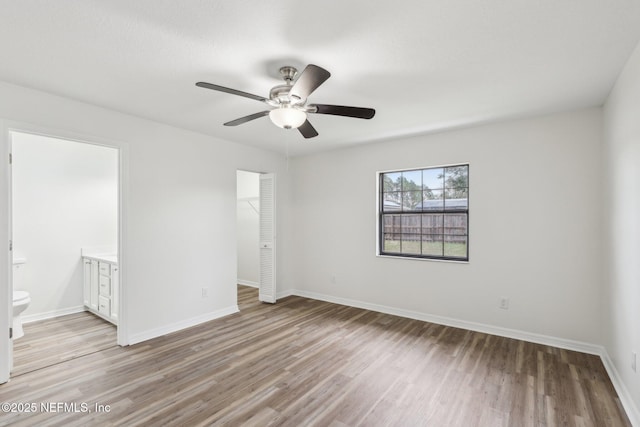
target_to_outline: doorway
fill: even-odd
[[[116,346],[120,286],[118,262],[119,212],[119,148],[24,132],[10,131],[11,167],[11,227],[13,247],[13,270],[11,287],[15,291],[28,292],[30,302],[21,315],[25,336],[11,341],[14,350],[12,366],[21,373],[51,365],[44,359],[38,363],[29,365],[15,356],[27,354],[20,347],[44,346],[37,351],[51,353],[59,350],[57,363],[97,351],[97,346]],[[56,345],[65,339],[82,343],[73,353],[63,353],[64,346]],[[108,337],[108,341],[93,342],[81,336],[86,331],[91,334],[101,327],[101,338]],[[24,345],[38,335],[48,337]],[[95,272],[88,270],[95,263]],[[77,327],[84,323],[88,328]],[[93,300],[100,302],[93,307]]]
[[[237,170],[237,282],[239,286],[248,286],[258,288],[258,299],[263,302],[276,303],[276,242],[275,175],[270,173],[259,173]]]
[[[259,248],[260,216],[260,198],[259,173],[237,170],[237,177],[237,283],[240,285],[259,288],[260,258]]]

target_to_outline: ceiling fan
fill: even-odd
[[[374,118],[375,109],[346,106],[319,104],[307,104],[307,97],[329,78],[331,74],[327,70],[309,63],[295,81],[294,79],[298,73],[297,68],[290,66],[284,66],[279,69],[285,84],[275,86],[270,91],[268,98],[229,88],[205,82],[197,82],[196,86],[249,98],[265,103],[274,108],[249,115],[224,123],[225,126],[236,126],[268,115],[273,123],[280,128],[289,129],[297,128],[305,138],[313,138],[319,134],[307,119],[307,114],[325,114],[366,119]]]

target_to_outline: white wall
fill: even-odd
[[[628,390],[633,398],[636,422],[640,423],[640,331],[640,265],[637,258],[640,252],[640,46],[638,45],[619,78],[605,105],[604,112],[604,130],[605,185],[603,193],[603,207],[606,213],[605,222],[606,249],[604,253],[606,264],[605,285],[604,333],[606,349],[614,365],[620,380]],[[631,370],[631,352],[638,354],[637,373]]]
[[[296,249],[290,256],[295,269],[295,288],[317,297],[327,297],[434,316],[594,344],[601,343],[600,306],[601,250],[601,200],[600,173],[601,109],[588,110],[490,125],[381,143],[298,158],[292,161],[295,239],[293,243]],[[424,167],[470,162],[470,263],[439,262],[376,257],[376,171]],[[501,296],[510,298],[510,310],[498,309],[498,303]]]
[[[259,250],[259,180],[260,174],[246,171],[237,171],[237,240],[238,262],[237,271],[238,283],[253,286],[259,286],[260,257]]]
[[[288,240],[286,231],[287,215],[288,176],[285,159],[279,155],[223,141],[207,136],[14,85],[0,83],[0,116],[3,126],[0,152],[7,152],[6,132],[9,127],[40,127],[59,136],[71,135],[79,139],[105,141],[122,148],[123,186],[122,241],[119,262],[125,301],[123,317],[126,321],[125,340],[132,343],[233,311],[237,304],[236,281],[236,173],[238,169],[274,172],[278,175],[277,202],[277,216],[280,233],[278,247],[278,291],[289,288],[287,266],[281,253],[287,250]],[[0,221],[6,223],[7,177],[7,162],[0,163]],[[0,245],[0,259],[9,259],[6,245]],[[209,298],[202,298],[202,287],[209,287]],[[0,315],[7,309],[0,306]]]
[[[118,202],[118,153],[117,149],[28,134],[12,133],[13,240],[15,257],[26,257],[27,263],[14,273],[14,288],[29,291],[32,302],[24,313],[25,319],[50,317],[54,315],[83,309],[83,267],[79,250],[84,247],[117,247]]]

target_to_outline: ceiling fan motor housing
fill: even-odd
[[[302,99],[298,97],[289,95],[293,84],[293,80],[298,72],[296,68],[292,66],[284,66],[279,69],[279,71],[285,81],[285,85],[278,85],[272,88],[269,96],[271,100],[276,102],[281,105],[303,105],[306,101],[306,99]]]
[[[292,86],[286,83],[285,85],[280,85],[273,87],[270,91],[270,99],[280,104],[302,104],[305,100],[293,98],[288,97]]]

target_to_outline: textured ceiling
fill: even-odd
[[[331,0],[308,2],[289,0],[263,1],[163,0],[0,0],[0,80],[25,86],[241,143],[294,155],[502,119],[601,105],[640,36],[640,1],[628,0],[404,0],[383,2]],[[237,127],[224,127],[221,123],[266,109],[257,101],[195,87],[196,81],[206,81],[267,97],[270,87],[280,84],[277,69],[286,64],[302,68],[310,62],[330,70],[333,76],[309,97],[309,102],[374,107],[378,113],[372,121],[314,114],[309,118],[321,136],[305,141],[297,131],[278,129],[265,117]]]

